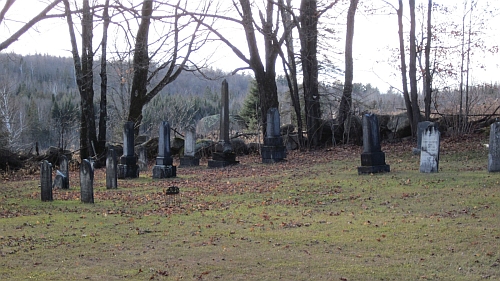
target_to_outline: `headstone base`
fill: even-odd
[[[385,153],[383,152],[365,152],[361,154],[361,166],[381,166],[386,165],[385,160]]]
[[[262,146],[261,149],[262,162],[265,163],[275,163],[283,161],[285,161],[286,155],[286,147],[282,145],[280,146]]]
[[[132,178],[138,178],[139,176],[139,167],[137,164],[133,165],[118,164],[117,167],[118,168],[117,178],[121,179]]]
[[[228,153],[214,152],[212,155],[212,160],[208,160],[208,167],[211,168],[220,168],[238,164],[240,162],[235,160],[236,159],[236,155],[234,152]]]
[[[180,165],[178,166],[182,167],[199,166],[199,158],[186,156],[180,158]]]
[[[155,165],[153,168],[153,174],[152,178],[156,179],[160,179],[167,178],[176,177],[176,166],[168,165],[170,166],[162,165]]]
[[[358,167],[358,175],[367,174],[377,173],[390,172],[390,165],[379,165],[375,166],[362,166]]]

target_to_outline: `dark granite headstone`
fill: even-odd
[[[282,161],[286,158],[286,147],[284,146],[280,128],[280,116],[279,112],[277,108],[270,108],[267,113],[266,135],[264,139],[264,144],[261,148],[262,163],[274,163]]]
[[[52,184],[52,166],[48,161],[44,160],[41,163],[41,169],[40,173],[41,181],[41,201],[53,201]]]
[[[134,123],[129,121],[125,123],[124,128],[123,136],[124,136],[123,150],[123,154],[120,159],[120,163],[118,166],[118,178],[122,179],[129,178],[135,178],[139,177],[139,167],[137,164],[137,158],[134,152]]]
[[[208,161],[208,167],[213,168],[219,168],[237,164],[240,162],[236,160],[236,155],[232,149],[229,134],[229,101],[228,84],[226,80],[222,81],[221,94],[221,101],[220,124],[220,132],[219,143],[216,147],[216,151],[212,155],[212,159]]]
[[[390,172],[390,166],[385,163],[385,153],[381,151],[380,138],[379,128],[377,116],[373,114],[365,114],[363,117],[363,151],[361,155],[361,165],[358,169],[358,174],[367,174],[385,172]]]
[[[196,148],[196,130],[194,126],[189,126],[191,127],[186,128],[184,145],[184,156],[180,158],[180,167],[197,166],[199,166],[199,160],[200,159],[195,156]]]
[[[93,183],[94,179],[94,170],[92,164],[88,159],[84,159],[81,164],[80,167],[80,176],[81,198],[81,202],[86,203],[94,203]]]
[[[176,177],[176,168],[173,164],[173,159],[171,155],[170,138],[170,126],[168,122],[163,121],[159,129],[158,154],[156,160],[156,164],[153,168],[153,178],[158,179],[165,178]]]
[[[489,144],[488,163],[488,172],[500,172],[500,122],[496,122],[492,124],[491,123],[490,132]]]
[[[437,127],[433,123],[428,125],[425,129],[422,134],[420,164],[420,172],[425,173],[429,173],[438,172],[439,168],[439,163],[440,141],[440,133]]]
[[[117,158],[116,153],[114,149],[108,149],[108,151],[106,161],[106,188],[109,189],[116,189],[117,187]]]

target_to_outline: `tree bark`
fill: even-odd
[[[253,19],[250,2],[249,0],[240,0],[242,15],[242,22],[246,37],[250,56],[248,63],[250,67],[254,72],[259,92],[260,106],[260,112],[262,124],[262,132],[265,137],[266,132],[267,116],[267,110],[273,107],[279,109],[276,81],[276,73],[275,66],[277,57],[279,53],[280,44],[274,41],[273,30],[273,4],[271,0],[267,0],[266,13],[266,19],[261,15],[262,27],[262,33],[264,34],[265,54],[265,67],[260,57],[253,23]]]
[[[344,126],[345,121],[349,118],[352,113],[351,111],[352,107],[353,71],[353,56],[352,52],[354,32],[355,13],[357,8],[358,0],[351,0],[348,12],[347,21],[346,39],[345,48],[345,77],[343,93],[340,104],[339,109],[338,119],[340,130],[344,133],[350,129],[345,127]]]
[[[420,111],[418,101],[417,79],[416,54],[417,49],[416,42],[416,30],[415,7],[415,0],[409,0],[410,16],[410,49],[409,60],[410,58],[409,67],[410,91],[412,112],[411,127],[413,136],[416,136],[418,123],[420,120]]]
[[[405,50],[403,32],[403,4],[402,0],[399,0],[399,6],[397,11],[398,19],[398,28],[399,44],[401,64],[402,83],[403,91],[403,95],[405,103],[407,113],[411,126],[413,126],[413,114],[411,101],[408,90],[407,74],[406,63]]]
[[[98,144],[98,153],[101,154],[105,151],[106,136],[107,128],[107,58],[106,54],[107,50],[107,36],[108,28],[110,23],[110,19],[108,11],[109,5],[109,0],[106,0],[104,9],[103,14],[103,36],[101,42],[101,70],[100,74],[101,82],[100,105],[99,125]]]
[[[142,120],[142,111],[143,107],[146,102],[145,98],[147,93],[147,87],[149,63],[148,45],[149,33],[149,27],[151,22],[151,18],[153,10],[153,0],[145,0],[142,7],[141,20],[136,38],[133,64],[134,72],[130,96],[130,104],[128,120],[134,122],[135,135],[137,136],[139,132],[139,126]]]
[[[92,39],[93,35],[92,28],[93,20],[88,0],[83,0],[82,15],[82,55],[81,60],[78,54],[78,50],[70,8],[68,0],[63,0],[65,5],[65,9],[72,47],[72,51],[75,68],[76,79],[80,94],[81,99],[80,138],[80,156],[81,160],[89,158],[95,155],[94,150],[94,145],[97,145],[97,140],[95,122],[95,118],[93,102],[94,95],[93,84],[93,60]]]
[[[427,36],[425,48],[425,74],[424,93],[425,115],[425,120],[430,121],[431,108],[432,88],[432,74],[430,68],[430,54],[432,34],[431,16],[432,14],[432,0],[428,0],[427,23]]]
[[[287,77],[292,105],[294,109],[297,120],[297,129],[298,133],[299,147],[302,147],[303,143],[303,125],[301,105],[300,106],[299,88],[297,78],[297,68],[295,58],[294,46],[292,32],[294,25],[289,11],[291,10],[291,0],[287,0],[286,9],[283,0],[278,0],[281,8],[282,20],[284,25],[285,39],[285,44],[287,52],[288,70],[289,68],[290,73]]]
[[[301,46],[301,57],[303,73],[303,82],[306,120],[308,144],[309,147],[315,147],[319,145],[321,134],[321,115],[320,100],[318,82],[317,40],[318,31],[317,26],[318,21],[317,0],[302,0],[300,8],[300,15],[301,27],[299,31]]]

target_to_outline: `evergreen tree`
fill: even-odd
[[[240,112],[240,116],[245,120],[248,125],[249,129],[254,130],[258,129],[259,121],[260,107],[259,94],[256,81],[252,79],[251,86],[249,92],[244,100],[242,108]]]

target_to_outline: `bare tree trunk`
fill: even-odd
[[[399,6],[397,11],[398,17],[398,29],[399,41],[400,45],[399,47],[400,51],[401,67],[403,94],[404,99],[408,118],[412,127],[413,127],[413,114],[412,105],[408,90],[406,63],[405,50],[403,32],[403,4],[402,0],[399,0]]]
[[[430,121],[431,108],[432,88],[432,74],[430,68],[430,54],[432,34],[431,16],[432,14],[432,0],[428,0],[427,23],[427,38],[425,48],[425,72],[424,93],[425,115],[425,120]]]
[[[153,10],[153,0],[144,0],[142,8],[141,21],[137,32],[133,62],[134,73],[130,96],[130,106],[128,120],[134,122],[135,135],[138,135],[139,131],[139,126],[142,120],[142,110],[145,103],[145,97],[147,93],[147,87],[149,62],[148,47],[149,29],[151,17]]]
[[[253,17],[249,0],[240,0],[241,7],[243,17],[242,21],[245,32],[248,47],[250,55],[249,64],[250,68],[254,71],[255,78],[257,82],[257,86],[259,91],[259,95],[261,111],[260,112],[263,125],[262,130],[264,137],[266,133],[267,113],[268,109],[273,108],[279,108],[276,81],[276,74],[275,65],[277,57],[279,53],[279,47],[273,41],[273,20],[272,16],[273,10],[273,5],[272,1],[267,1],[266,12],[266,16],[265,20],[261,15],[261,20],[263,25],[262,32],[265,36],[265,69],[260,57],[255,32],[253,25]]]
[[[294,46],[293,41],[292,30],[294,25],[293,24],[289,10],[291,10],[291,0],[287,0],[286,9],[283,3],[283,0],[279,0],[281,7],[282,20],[283,22],[286,35],[285,40],[285,44],[287,51],[287,55],[288,67],[290,74],[286,73],[288,82],[292,105],[294,109],[297,120],[297,127],[298,133],[299,147],[302,147],[303,143],[303,124],[299,94],[299,88],[297,78],[297,68],[295,60]]]
[[[346,39],[345,48],[345,79],[343,93],[340,104],[339,109],[338,120],[341,131],[345,134],[349,129],[344,127],[345,121],[349,118],[352,113],[351,111],[352,107],[353,71],[353,56],[352,52],[354,32],[355,13],[357,8],[358,0],[351,0],[348,12],[347,21]]]
[[[110,21],[110,18],[108,12],[109,4],[109,0],[106,0],[104,9],[103,14],[103,35],[101,43],[101,70],[100,74],[101,82],[100,105],[99,125],[98,144],[98,153],[101,154],[105,151],[106,136],[107,128],[107,58],[106,54],[107,50],[107,33]]]
[[[81,100],[80,136],[80,158],[83,160],[95,155],[93,145],[97,144],[94,109],[93,104],[94,93],[93,86],[93,52],[92,48],[93,26],[93,21],[88,0],[83,0],[82,17],[82,58],[79,57],[75,33],[68,0],[63,0],[65,5],[65,9],[71,40],[76,79],[80,94]]]
[[[418,101],[417,81],[416,52],[416,38],[415,34],[416,30],[415,9],[415,0],[409,0],[410,8],[410,56],[409,69],[410,87],[410,91],[412,110],[412,114],[413,118],[411,123],[412,135],[416,136],[417,129],[418,123],[420,120],[420,111]]]
[[[471,4],[469,14],[469,28],[468,33],[467,54],[467,66],[466,68],[467,70],[465,88],[465,124],[467,127],[470,111],[469,113],[470,108],[469,95],[469,81],[470,63],[471,41],[471,34],[472,16],[474,5],[474,1],[471,1]]]
[[[303,85],[304,91],[305,109],[308,143],[308,147],[315,147],[319,145],[321,134],[320,130],[321,126],[321,113],[318,80],[317,42],[317,33],[318,13],[316,0],[302,0],[300,9],[301,17],[300,15],[301,27],[299,32],[301,44],[301,57],[303,73]]]

